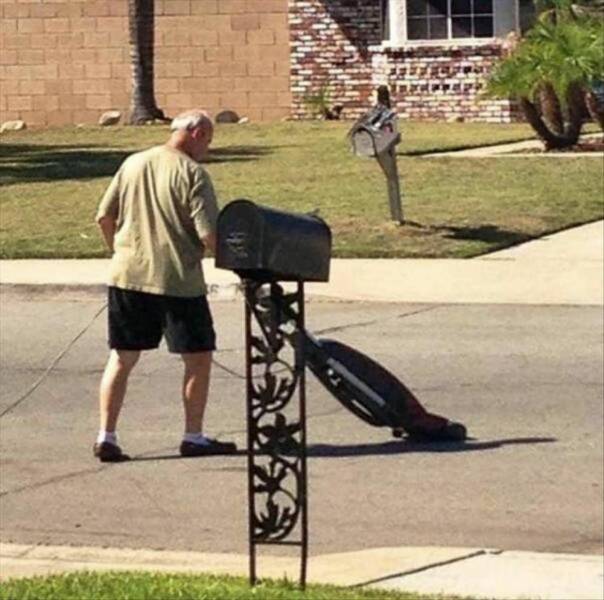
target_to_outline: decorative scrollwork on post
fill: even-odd
[[[249,519],[250,535],[250,578],[253,585],[256,581],[256,545],[271,544],[301,546],[301,585],[305,586],[307,554],[307,496],[305,404],[305,364],[302,332],[304,328],[304,301],[303,284],[299,282],[297,292],[286,294],[277,283],[268,284],[246,281],[246,321]]]

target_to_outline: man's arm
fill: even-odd
[[[215,254],[216,248],[216,224],[219,211],[212,182],[208,174],[202,170],[202,177],[192,191],[190,200],[191,216],[199,238],[205,248]]]
[[[114,241],[117,225],[119,208],[121,168],[113,178],[104,195],[100,203],[95,220],[101,230],[103,238],[109,250],[113,253],[114,249]]]
[[[216,236],[215,232],[209,233],[200,240],[203,242],[205,248],[209,250],[215,255],[216,251]]]
[[[111,216],[105,215],[97,218],[97,223],[100,228],[105,242],[109,250],[112,252],[114,251],[114,239],[117,225],[116,224],[116,220]]]

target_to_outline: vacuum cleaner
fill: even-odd
[[[329,392],[347,409],[360,419],[372,426],[390,428],[395,439],[405,437],[414,441],[430,442],[437,441],[459,442],[467,439],[467,430],[463,424],[451,421],[445,417],[428,412],[413,393],[393,374],[368,356],[353,348],[336,340],[319,338],[304,329],[299,332],[303,336],[305,360],[310,370],[325,388]],[[273,300],[286,318],[288,309],[279,293]]]

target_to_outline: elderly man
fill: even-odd
[[[100,386],[100,429],[93,454],[103,462],[117,462],[129,459],[117,443],[116,425],[127,387],[128,378],[142,351],[157,348],[164,335],[170,352],[180,354],[184,363],[183,397],[185,418],[185,430],[179,453],[185,457],[236,452],[235,444],[207,438],[202,432],[203,417],[208,395],[212,353],[215,348],[215,336],[201,265],[204,248],[215,249],[215,227],[218,209],[211,179],[200,163],[206,156],[213,136],[213,124],[206,112],[192,109],[176,117],[171,126],[172,133],[167,143],[130,156],[119,169],[102,199],[97,215],[97,221],[112,255],[108,294],[109,344],[111,351]]]

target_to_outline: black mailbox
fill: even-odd
[[[248,200],[234,200],[223,208],[218,218],[217,233],[216,267],[235,271],[241,278],[264,282],[279,281],[328,281],[331,250],[331,231],[323,220],[315,216],[289,213],[258,205]]]

